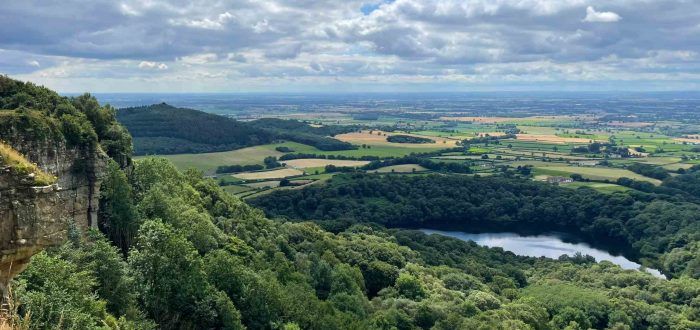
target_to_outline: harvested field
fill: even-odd
[[[281,163],[285,164],[289,167],[294,168],[303,168],[324,167],[327,165],[332,165],[340,167],[357,167],[365,165],[369,163],[369,161],[344,160],[330,159],[293,159],[295,160],[282,161]]]
[[[283,168],[285,169],[280,169],[268,171],[254,172],[241,173],[232,175],[233,177],[245,180],[250,180],[273,179],[282,178],[300,175],[302,175],[303,171],[297,169],[287,168]]]

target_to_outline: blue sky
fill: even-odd
[[[416,91],[581,90],[700,90],[700,1],[676,0],[461,0],[338,1],[334,0],[219,1],[189,0],[28,0],[4,2],[0,9],[0,73],[42,84],[63,92],[255,92]]]

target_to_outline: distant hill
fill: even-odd
[[[132,134],[136,155],[153,154],[198,153],[230,150],[272,142],[275,136],[267,131],[258,129],[232,119],[195,110],[175,107],[164,103],[147,106],[121,109],[117,111],[117,118]]]
[[[350,144],[327,136],[346,132],[356,128],[336,126],[313,127],[305,123],[294,120],[270,119],[263,119],[250,122],[242,122],[229,118],[192,109],[178,108],[164,103],[147,106],[119,109],[116,117],[130,132],[133,137],[135,155],[193,153],[199,153],[223,151],[270,143],[276,140],[289,140],[314,146],[322,150],[347,150],[357,148]]]

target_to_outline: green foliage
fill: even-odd
[[[416,143],[420,144],[429,143],[435,143],[435,141],[431,139],[427,138],[407,135],[392,135],[387,137],[386,141],[393,143]]]
[[[63,97],[46,88],[10,79],[5,76],[0,76],[0,109],[16,110],[12,113],[0,115],[0,138],[9,141],[14,138],[13,133],[20,133],[25,140],[34,141],[67,142],[69,147],[82,148],[92,152],[99,143],[105,152],[123,167],[129,165],[132,151],[131,136],[116,120],[113,109],[109,106],[100,106],[96,99],[88,94],[73,98]]]
[[[318,185],[299,190],[277,191],[251,201],[253,205],[263,208],[269,216],[293,219],[319,219],[329,223],[341,223],[367,221],[393,227],[449,226],[459,228],[539,233],[555,230],[566,232],[590,242],[612,246],[655,267],[662,266],[659,258],[677,248],[689,251],[685,246],[700,239],[700,208],[695,199],[681,195],[647,194],[632,191],[628,193],[604,194],[585,188],[574,190],[518,178],[498,177],[481,178],[452,175],[403,176],[354,174],[334,176],[326,185]],[[698,263],[694,257],[685,257],[681,251],[677,251],[674,258],[667,258],[666,273],[677,276],[682,272],[694,274]],[[671,264],[671,259],[681,264]]]

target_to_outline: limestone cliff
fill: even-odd
[[[39,140],[25,140],[23,132],[0,132],[5,142],[23,154],[30,161],[36,164],[44,171],[52,174],[59,179],[51,186],[37,187],[31,174],[20,174],[11,167],[0,165],[0,289],[5,294],[7,285],[12,278],[26,267],[30,257],[46,247],[59,244],[65,240],[69,227],[73,224],[79,228],[97,227],[97,209],[99,202],[100,183],[106,168],[107,157],[98,147],[86,148],[69,148],[64,141],[47,139]]]

